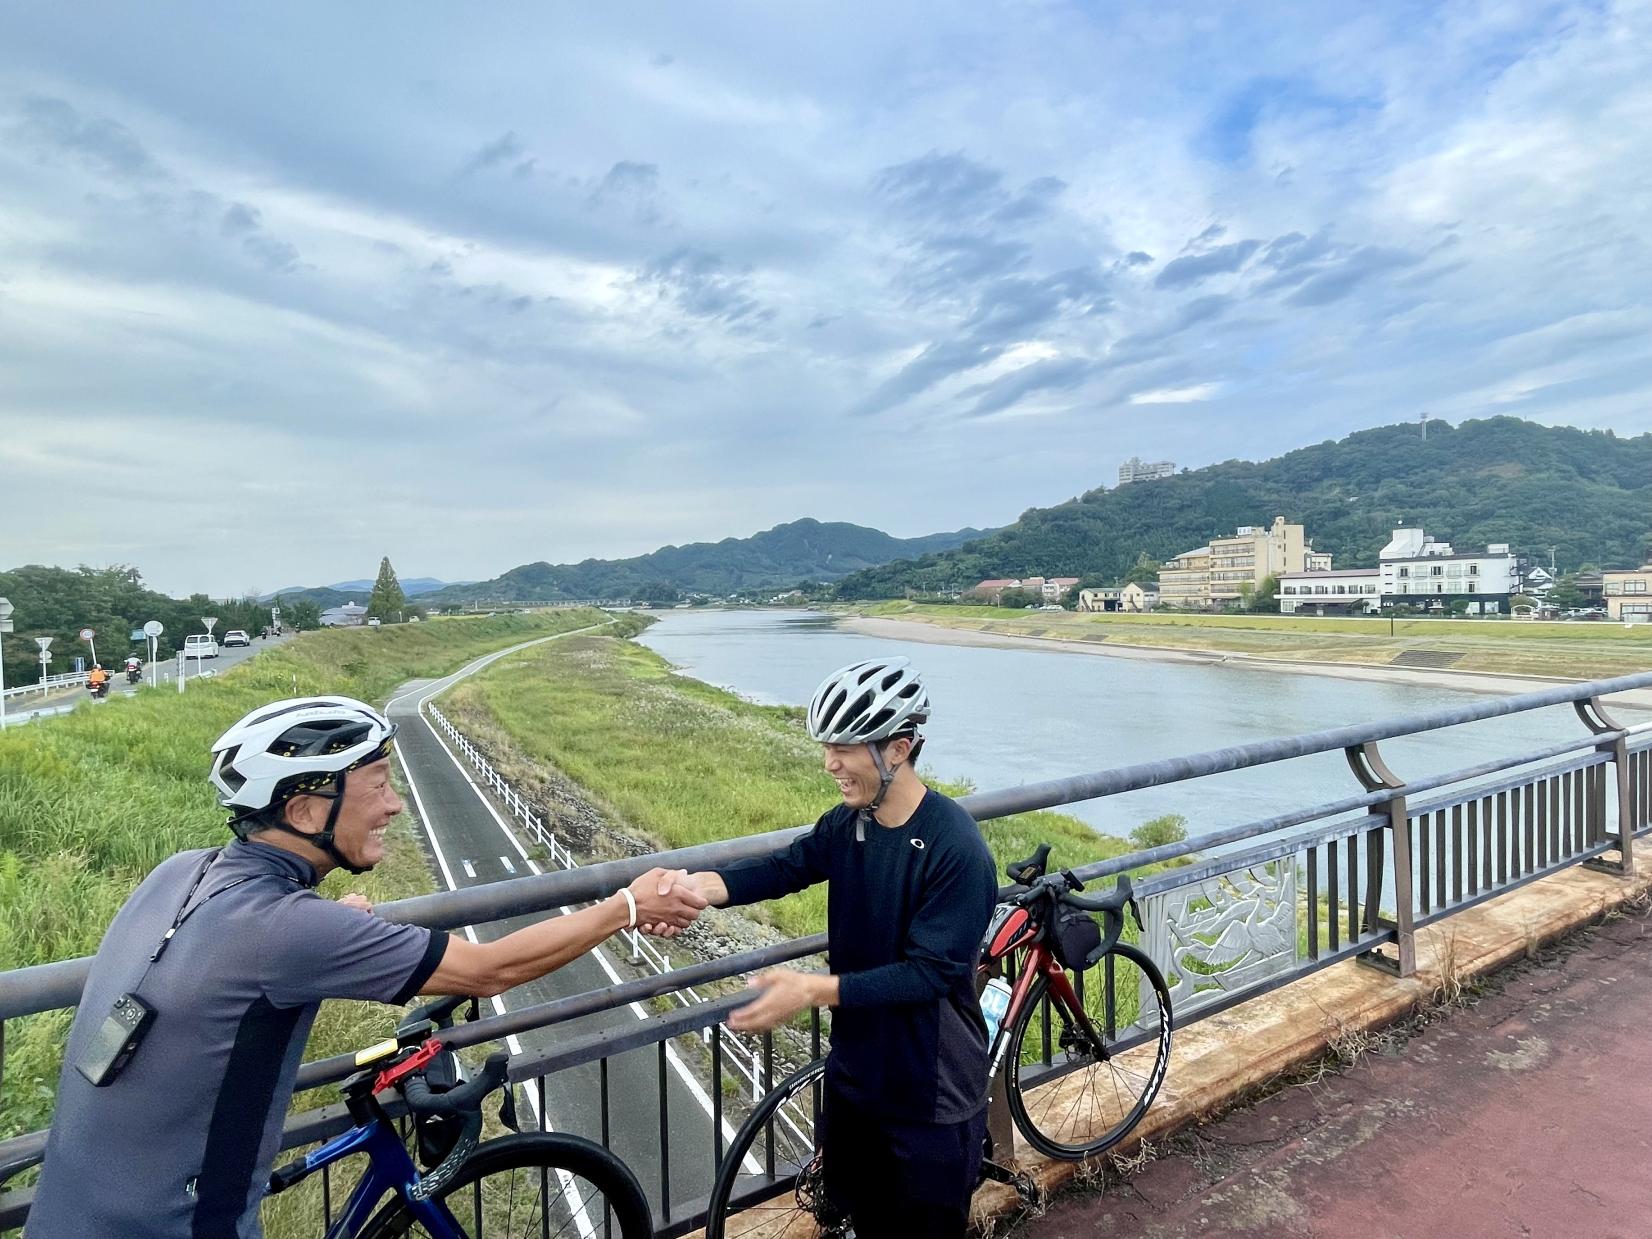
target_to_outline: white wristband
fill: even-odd
[[[627,888],[622,888],[619,892],[624,898],[628,908],[629,918],[627,928],[635,928],[637,924],[637,907],[635,899],[631,891]]]

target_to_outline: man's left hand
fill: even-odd
[[[344,906],[354,908],[371,914],[373,906],[366,896],[356,892],[352,892],[339,898],[337,902]]]
[[[775,1028],[800,1012],[821,1004],[825,1001],[820,984],[829,978],[782,968],[748,978],[748,987],[758,993],[753,1001],[732,1011],[727,1022],[730,1028],[742,1032],[763,1032]]]

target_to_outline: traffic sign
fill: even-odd
[[[202,617],[201,621],[206,628],[209,635],[214,628],[217,622],[217,617]]]
[[[130,636],[131,642],[138,642],[144,640],[146,635],[142,629],[132,629]]]
[[[86,641],[90,641],[96,637],[95,629],[89,628],[82,628],[79,632],[79,639]]]
[[[164,626],[161,622],[154,620],[146,622],[143,628],[143,632],[150,637],[159,637],[164,631]]]
[[[54,638],[49,635],[44,637],[36,637],[37,644],[43,653],[49,648]]]

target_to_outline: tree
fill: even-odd
[[[282,607],[283,627],[306,631],[314,630],[320,627],[321,608],[313,600],[301,599]]]
[[[1144,550],[1140,552],[1134,565],[1126,572],[1124,579],[1125,584],[1133,583],[1144,586],[1156,586],[1161,564]]]
[[[1021,609],[1038,604],[1041,600],[1041,595],[1029,590],[1020,588],[1010,588],[1002,591],[999,595],[999,605],[1004,608],[1015,609]]]
[[[654,605],[672,605],[681,600],[681,593],[676,587],[662,580],[654,580],[643,583],[634,592],[634,600]]]
[[[1269,573],[1252,589],[1247,610],[1259,613],[1278,613],[1279,605],[1276,597],[1281,587],[1277,576]]]
[[[1564,575],[1549,590],[1546,600],[1550,606],[1562,609],[1576,608],[1582,606],[1585,600],[1584,596],[1578,586],[1576,574],[1569,573]]]
[[[383,621],[401,622],[407,612],[407,601],[388,557],[383,557],[368,605],[368,616]]]

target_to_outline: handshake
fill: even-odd
[[[709,901],[700,888],[700,875],[689,875],[687,871],[655,868],[641,875],[627,887],[635,902],[637,927],[650,935],[667,938],[673,937],[693,923]]]

